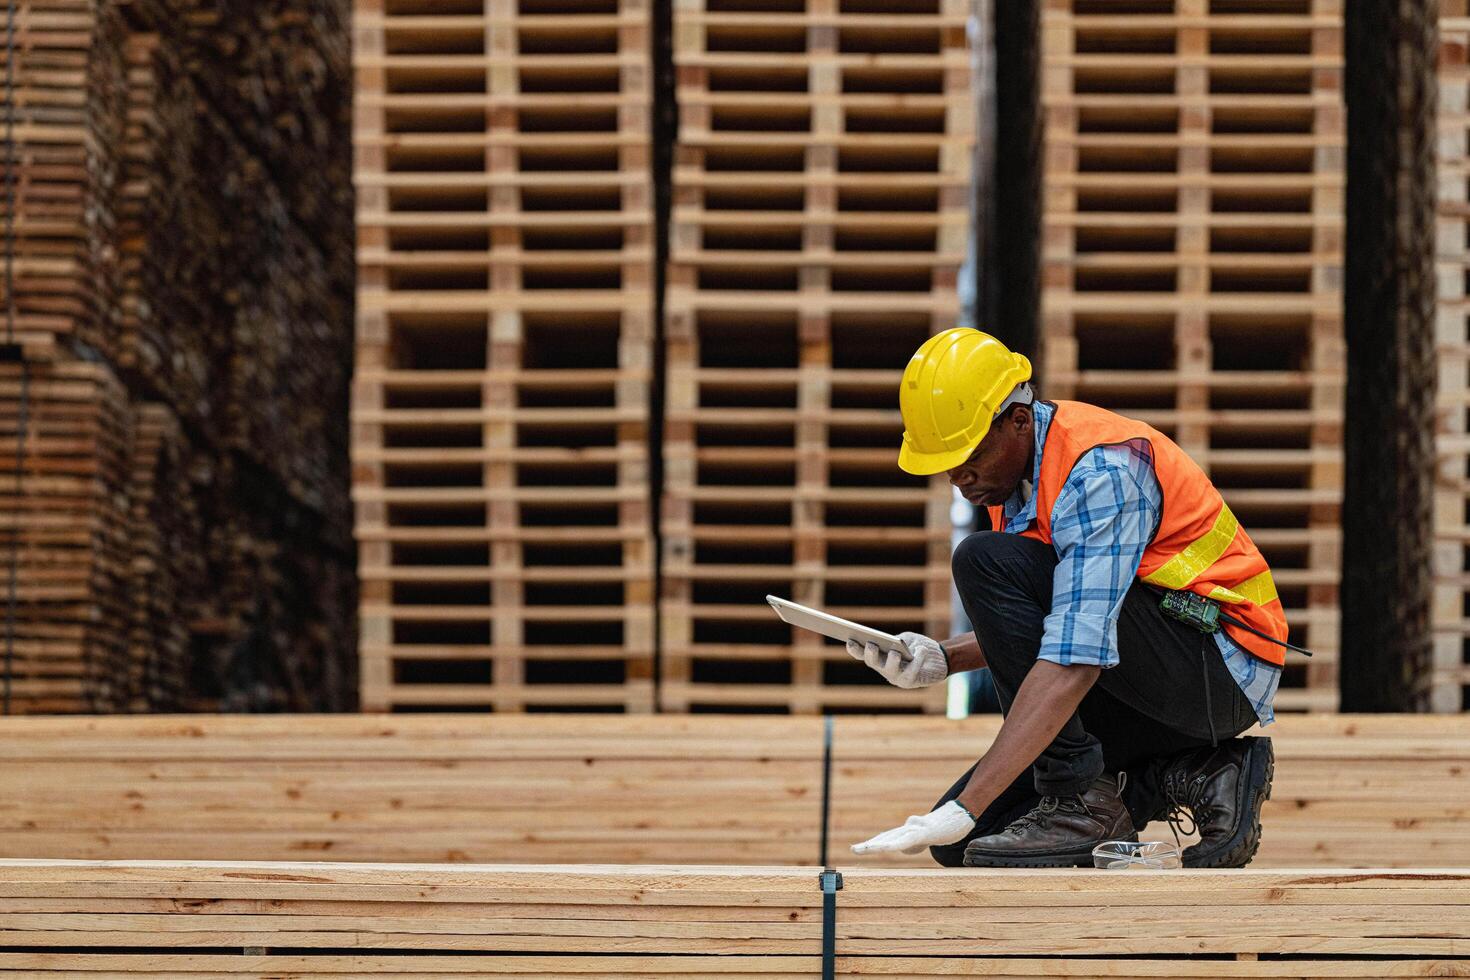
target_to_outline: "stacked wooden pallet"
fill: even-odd
[[[942,691],[896,692],[835,645],[777,622],[762,600],[768,592],[860,618],[882,628],[946,634],[949,623],[949,490],[943,479],[912,479],[895,467],[901,430],[895,390],[912,350],[957,317],[956,276],[964,254],[975,111],[965,35],[968,0],[891,5],[830,0],[785,3],[692,1],[674,5],[674,52],[680,120],[675,152],[666,317],[668,383],[664,454],[661,706],[666,709],[794,712],[941,709]]]
[[[548,976],[808,977],[822,972],[823,928],[831,928],[838,976],[934,977],[959,975],[1109,977],[1177,976],[1298,977],[1440,976],[1460,973],[1470,933],[1470,872],[1166,872],[1123,875],[1105,871],[847,871],[830,920],[825,917],[818,876],[811,869],[493,865],[469,867],[248,862],[118,862],[0,861],[0,919],[7,939],[0,974],[187,976],[251,975]]]
[[[1470,491],[1470,296],[1465,283],[1470,260],[1470,105],[1470,13],[1465,0],[1442,0],[1440,11],[1437,262],[1438,303],[1436,329],[1438,376],[1438,406],[1436,423],[1435,580],[1433,673],[1429,680],[1431,709],[1442,712],[1470,710],[1470,566],[1470,524],[1465,515]]]
[[[650,139],[650,3],[646,0],[445,4],[360,0],[356,9],[355,145],[359,251],[356,373],[353,392],[353,452],[360,556],[362,705],[369,710],[652,710],[653,600],[647,457],[653,323]]]
[[[1337,596],[1344,370],[1341,298],[1344,133],[1341,0],[1278,4],[1225,0],[1115,5],[1075,0],[1047,5],[1043,17],[1045,168],[1043,324],[1048,395],[1085,400],[1149,421],[1170,435],[1205,468],[1270,562],[1295,641],[1316,651],[1308,667],[1292,657],[1277,706],[1329,710],[1337,704]]]
[[[823,719],[791,718],[644,717],[406,717],[396,716],[14,719],[0,723],[0,857],[321,860],[403,862],[590,862],[814,865],[822,861]],[[1470,719],[1327,715],[1287,718],[1270,729],[1278,761],[1273,793],[1265,810],[1263,844],[1252,867],[1433,867],[1461,865],[1470,848],[1470,812],[1461,789],[1470,759]],[[847,847],[928,808],[989,747],[999,726],[995,719],[839,717],[834,722],[829,858],[844,864],[930,866],[929,855],[854,858]],[[1171,840],[1167,824],[1151,824],[1146,835]]]

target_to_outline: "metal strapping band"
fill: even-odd
[[[823,897],[822,954],[822,970],[823,980],[835,980],[835,937],[836,915],[836,892],[842,889],[843,885],[842,875],[836,871],[827,869],[822,872],[819,879]]]
[[[1146,577],[1144,581],[1170,589],[1183,589],[1220,558],[1234,539],[1239,528],[1238,521],[1224,502],[1212,527],[1204,534],[1168,560],[1165,564]]]
[[[842,888],[842,875],[830,867],[828,860],[833,732],[833,717],[827,714],[824,718],[821,822],[820,833],[820,864],[824,869],[819,879],[823,897],[822,956],[823,980],[835,980],[835,950],[836,892]]]
[[[830,799],[833,729],[833,717],[827,714],[824,718],[824,734],[823,757],[819,865],[825,868],[829,867],[828,858],[830,814]]]

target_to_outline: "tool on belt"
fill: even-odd
[[[1161,609],[1167,615],[1204,633],[1216,633],[1222,628],[1222,624],[1230,624],[1278,645],[1311,657],[1312,652],[1288,642],[1276,639],[1252,627],[1224,611],[1216,601],[1191,592],[1179,590],[1166,590],[1162,592]]]

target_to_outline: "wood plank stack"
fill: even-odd
[[[722,719],[709,717],[382,716],[27,718],[0,720],[0,857],[319,860],[402,862],[586,862],[816,865],[820,863],[823,720],[815,717]],[[1470,850],[1470,808],[1462,788],[1470,762],[1470,718],[1324,715],[1286,718],[1269,729],[1278,759],[1273,796],[1264,811],[1262,847],[1252,867],[1440,867],[1461,865]],[[928,808],[989,747],[999,726],[996,719],[838,717],[834,724],[830,858],[845,865],[928,867],[929,855],[854,857],[847,847]],[[1149,825],[1150,839],[1173,839],[1166,824]]]
[[[40,692],[12,703],[11,711],[178,710],[184,706],[343,708],[351,697],[352,589],[345,416],[350,355],[351,255],[346,14],[342,0],[34,0],[18,8],[13,98],[17,106],[16,207],[2,218],[14,234],[16,323],[0,323],[7,364],[0,422],[12,443],[24,423],[56,427],[66,411],[74,430],[30,431],[0,519],[18,535],[0,543],[0,560],[19,547],[26,622],[53,611],[46,666],[22,661],[17,685]],[[78,518],[72,551],[40,551],[27,520],[70,507]],[[69,584],[50,607],[38,605],[44,575],[82,564],[94,570],[84,593]],[[60,450],[93,482],[70,496],[47,498]],[[287,685],[292,676],[320,675],[325,657],[335,685]],[[22,405],[20,376],[31,380],[34,398]],[[272,556],[267,575],[247,558]],[[320,624],[325,641],[300,623]]]
[[[1470,851],[1470,834],[1463,823],[1470,812],[1462,788],[1470,763],[1470,726],[1465,719],[1400,715],[1283,716],[1275,725],[1249,733],[1271,736],[1277,761],[1272,798],[1264,807],[1262,845],[1251,867],[1420,867],[1458,865]],[[999,719],[971,719],[961,724],[938,719],[851,719],[838,719],[834,741],[833,841],[855,842],[927,808],[987,749],[999,726]],[[843,853],[844,861],[926,866],[928,856],[855,859]],[[1143,833],[1146,839],[1174,840],[1167,823],[1151,823]]]
[[[1337,702],[1343,358],[1341,291],[1344,155],[1341,0],[1266,5],[1252,0],[1187,0],[1119,5],[1071,0],[1046,5],[1043,15],[1043,108],[1046,123],[1043,234],[1043,319],[1046,395],[1084,400],[1148,421],[1171,436],[1204,467],[1270,562],[1295,642],[1317,653],[1307,666],[1290,657],[1277,704],[1282,709],[1333,710]]]
[[[949,632],[949,491],[945,480],[911,478],[895,467],[901,427],[895,394],[904,363],[927,336],[954,325],[958,312],[955,280],[964,255],[975,116],[965,30],[969,0],[940,0],[902,5],[830,0],[788,2],[683,0],[674,5],[674,57],[680,118],[675,150],[666,314],[667,387],[662,534],[660,705],[667,710],[792,712],[943,709],[942,690],[896,694],[838,646],[775,621],[762,600],[770,592],[887,629]]]
[[[14,65],[7,65],[8,52],[0,51],[0,70],[13,76],[14,132],[14,214],[5,214],[6,202],[0,201],[0,215],[14,239],[15,321],[4,325],[4,343],[21,343],[32,357],[49,357],[61,340],[107,352],[111,340],[106,313],[113,285],[109,248],[114,230],[111,196],[118,177],[121,104],[125,96],[122,49],[125,27],[115,5],[97,11],[87,0],[33,0],[16,11]]]
[[[130,551],[126,503],[130,446],[127,392],[106,365],[77,362],[32,366],[0,362],[0,454],[5,472],[0,491],[0,523],[5,535],[0,616],[7,618],[0,632],[0,658],[10,647],[9,682],[11,711],[108,711],[124,710],[129,699],[126,633]],[[15,589],[12,620],[10,576],[13,560]],[[24,444],[19,446],[21,417],[25,420]]]
[[[370,710],[585,710],[645,712],[653,708],[653,565],[647,456],[654,310],[650,149],[651,49],[649,0],[488,0],[438,5],[406,0],[357,0],[355,129],[359,279],[352,446],[361,580],[362,705]]]
[[[0,975],[77,976],[98,971],[145,976],[251,975],[544,976],[812,976],[821,972],[823,913],[818,877],[811,869],[488,865],[465,867],[249,862],[118,862],[0,861],[0,925],[6,936]],[[864,869],[845,871],[833,921],[838,976],[1157,976],[1302,977],[1436,976],[1460,974],[1470,936],[1470,872],[1206,872],[893,871]]]
[[[1470,296],[1465,283],[1470,260],[1470,87],[1470,10],[1464,0],[1442,0],[1440,11],[1437,255],[1438,299],[1436,329],[1438,400],[1435,432],[1437,463],[1435,500],[1434,611],[1435,636],[1432,677],[1426,678],[1431,709],[1440,712],[1470,711],[1470,577],[1470,523],[1465,514],[1470,491]]]
[[[141,712],[182,704],[189,684],[191,634],[186,617],[193,584],[203,580],[202,546],[204,533],[197,507],[190,493],[185,442],[177,419],[165,405],[143,404],[135,407],[128,491],[130,507],[128,528],[132,547],[126,603],[130,618],[128,634],[128,709]]]

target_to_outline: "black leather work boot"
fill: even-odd
[[[1044,797],[1036,807],[1000,832],[973,840],[966,847],[963,864],[972,867],[1060,867],[1092,865],[1092,849],[1101,842],[1111,840],[1137,841],[1137,836],[1127,809],[1120,798],[1117,778],[1105,774],[1098,777],[1083,795],[1067,797]]]
[[[1169,821],[1178,832],[1186,816],[1200,833],[1200,842],[1183,851],[1183,865],[1188,868],[1238,868],[1249,864],[1259,847],[1261,832],[1261,812],[1264,801],[1270,797],[1275,762],[1270,737],[1237,737],[1212,748],[1202,748],[1183,753],[1167,764],[1161,781],[1169,808]]]

